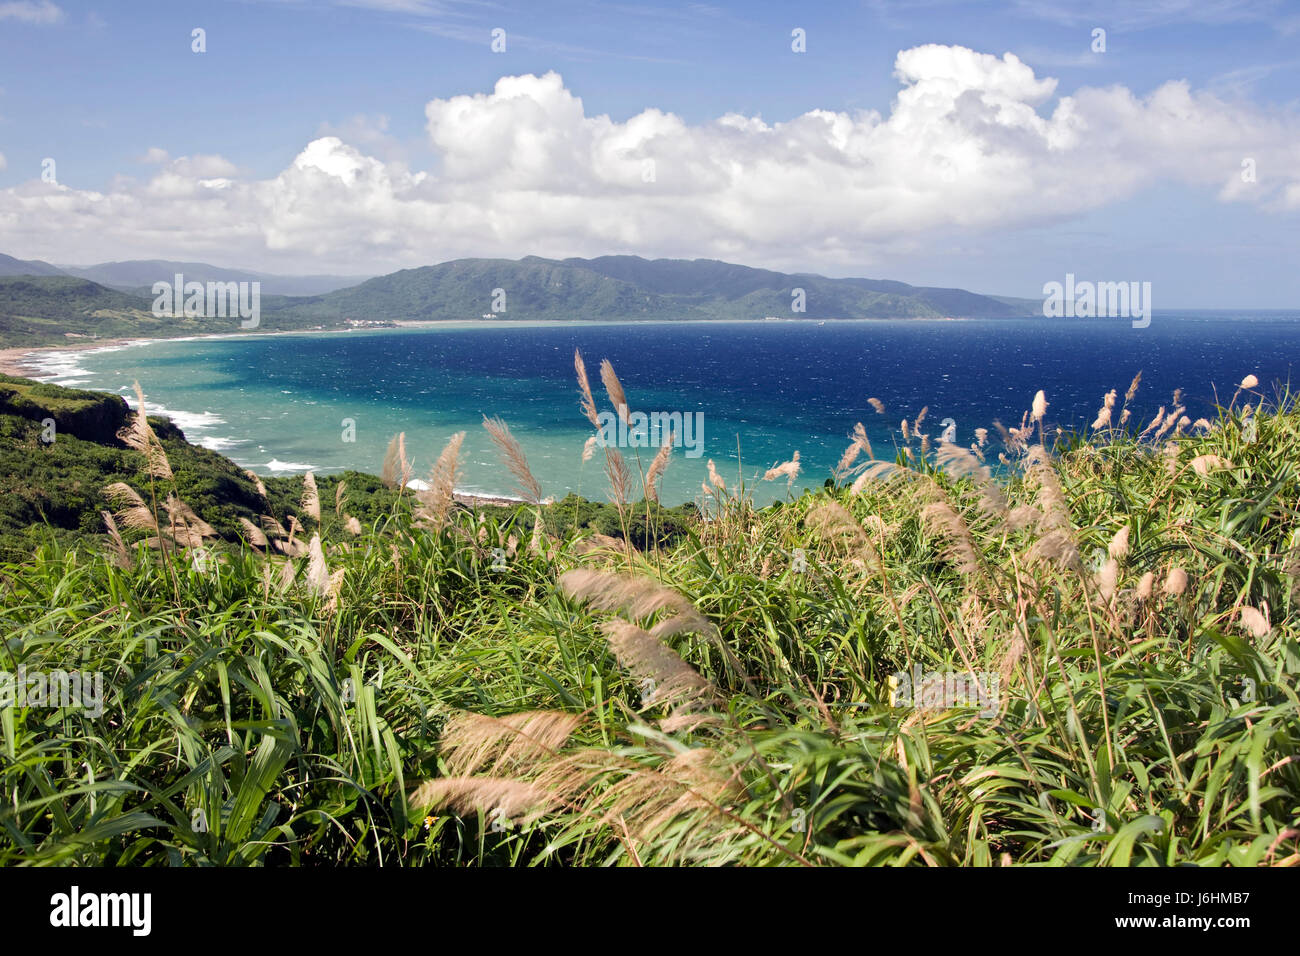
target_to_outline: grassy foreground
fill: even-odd
[[[1090,436],[1047,443],[1041,406],[1004,439],[1009,477],[995,483],[981,462],[989,448],[911,447],[890,463],[850,450],[837,485],[764,510],[717,480],[702,518],[661,550],[637,551],[620,537],[560,527],[532,509],[485,513],[398,493],[387,512],[349,530],[307,491],[299,517],[249,530],[245,545],[209,552],[202,520],[169,503],[167,470],[137,415],[134,452],[149,463],[149,484],[113,493],[120,544],[50,543],[0,569],[4,671],[103,673],[103,710],[12,705],[0,708],[0,864],[215,865],[1295,865],[1300,862],[1300,660],[1296,608],[1300,595],[1300,415],[1285,398],[1263,411],[1249,390],[1204,427],[1111,428],[1104,414]],[[617,453],[607,461],[627,539],[654,541],[655,507],[629,503]]]

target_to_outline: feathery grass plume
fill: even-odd
[[[605,472],[610,484],[610,492],[612,500],[620,507],[628,503],[632,485],[631,473],[622,454],[614,448],[605,448]]]
[[[459,813],[479,812],[485,815],[497,813],[512,821],[532,822],[556,804],[556,798],[545,790],[524,781],[506,778],[482,777],[446,777],[428,780],[410,795],[409,802],[412,807],[420,809],[450,808]]]
[[[559,750],[582,722],[581,716],[558,711],[533,710],[497,717],[467,712],[456,715],[448,721],[440,739],[439,755],[450,777],[464,777],[484,773],[495,776],[524,771],[533,761],[552,755]]]
[[[1162,591],[1166,596],[1175,597],[1183,595],[1186,591],[1188,586],[1188,575],[1181,567],[1173,567],[1169,572],[1162,587]]]
[[[1179,418],[1185,410],[1182,406],[1178,406],[1171,411],[1166,418],[1164,423],[1155,433],[1154,440],[1159,440],[1178,423]]]
[[[717,627],[699,612],[686,596],[647,577],[638,577],[586,568],[577,568],[564,572],[558,579],[559,587],[570,599],[586,603],[604,612],[623,611],[632,620],[641,620],[658,611],[672,612],[651,629],[650,634],[657,639],[684,633],[696,633],[710,637],[717,636]]]
[[[394,435],[387,447],[381,469],[381,482],[390,489],[399,489],[398,471],[399,467],[398,460],[398,436]]]
[[[507,424],[500,417],[489,418],[484,415],[483,426],[498,449],[504,463],[516,481],[516,488],[527,503],[538,505],[542,503],[543,494],[541,486],[531,472],[522,448],[511,433]]]
[[[821,503],[810,509],[805,518],[806,527],[820,536],[836,549],[843,548],[848,554],[858,550],[865,560],[875,563],[879,562],[879,553],[869,534],[846,507],[833,499]]]
[[[263,515],[259,517],[263,528],[271,535],[282,538],[289,538],[289,532],[272,516]]]
[[[1077,546],[1066,532],[1058,529],[1049,531],[1033,543],[1026,555],[1027,562],[1031,564],[1040,563],[1053,563],[1061,567],[1077,572],[1082,572],[1082,560]]]
[[[304,487],[301,502],[301,508],[307,514],[319,525],[321,518],[321,508],[317,485],[312,472],[308,471],[303,475],[303,483]]]
[[[407,457],[404,432],[399,432],[390,442],[387,448],[383,462],[381,474],[381,479],[387,487],[398,490],[400,495],[406,488],[411,479],[413,472],[411,465]]]
[[[256,547],[266,549],[269,545],[268,540],[265,534],[254,524],[246,518],[240,516],[238,520],[243,528],[245,536],[249,543]]]
[[[874,452],[867,436],[865,426],[860,422],[855,425],[852,437],[855,445],[861,448],[867,454],[868,458],[874,458]]]
[[[1132,414],[1131,408],[1124,407],[1121,412],[1119,423],[1121,427],[1125,426],[1128,422]]]
[[[126,446],[145,455],[147,472],[153,479],[168,481],[173,479],[173,474],[163,446],[147,420],[144,395],[138,381],[132,384],[137,400],[137,409],[129,425],[119,430],[117,436]]]
[[[644,496],[648,501],[659,502],[659,496],[657,484],[669,462],[673,445],[674,435],[671,429],[666,429],[664,438],[660,448],[646,473],[644,481]]]
[[[100,512],[104,520],[109,537],[110,545],[110,559],[115,566],[124,569],[130,569],[133,565],[130,553],[122,538],[112,514],[108,510],[104,510]]]
[[[294,562],[285,560],[279,567],[279,577],[278,586],[281,591],[287,591],[294,586],[294,582],[298,577],[298,568],[294,567]]]
[[[346,493],[347,481],[340,481],[336,484],[335,495],[335,511],[341,516],[344,512],[346,500]]]
[[[574,542],[572,549],[575,554],[584,555],[605,550],[618,551],[626,551],[630,549],[632,553],[638,553],[635,547],[619,538],[595,532]]]
[[[436,528],[443,527],[453,504],[456,483],[459,479],[459,458],[462,445],[467,433],[461,430],[453,435],[441,452],[430,472],[427,489],[417,492],[416,496],[419,503],[417,514],[421,520],[429,522]]]
[[[1136,592],[1137,599],[1140,601],[1147,601],[1151,599],[1153,593],[1155,580],[1156,576],[1155,572],[1148,571],[1144,573],[1139,582]]]
[[[582,462],[590,461],[600,440],[599,435],[593,435],[588,438],[584,444],[582,455]]]
[[[913,432],[919,435],[922,423],[923,423],[928,413],[928,406],[924,406],[914,421],[913,426]]]
[[[291,537],[286,540],[275,540],[272,545],[280,551],[290,557],[301,557],[309,552],[306,545],[299,541]]]
[[[198,547],[204,538],[217,536],[215,529],[195,513],[190,506],[173,494],[169,494],[164,503],[164,507],[169,517],[171,536],[185,547]]]
[[[1050,463],[1046,452],[1042,445],[1034,445],[1027,452],[1026,478],[1029,485],[1036,489],[1042,515],[1038,525],[1045,530],[1056,530],[1067,534],[1073,530],[1069,509],[1059,478]]]
[[[624,390],[609,360],[603,359],[600,368],[600,375],[609,397],[620,419],[626,424],[630,425],[628,404]]]
[[[306,584],[310,593],[319,598],[324,598],[328,596],[330,589],[330,572],[323,551],[319,534],[313,534],[308,548],[309,560],[307,569]]]
[[[1175,476],[1178,472],[1178,459],[1180,448],[1178,443],[1173,441],[1167,441],[1161,451],[1161,455],[1165,465],[1165,470],[1168,475]]]
[[[1010,514],[1008,502],[1003,492],[994,479],[988,467],[980,464],[969,450],[950,443],[944,443],[936,453],[936,461],[947,474],[954,478],[971,478],[979,492],[978,507],[987,517],[1000,521],[1005,520]]]
[[[1252,637],[1261,638],[1268,636],[1271,631],[1271,625],[1266,615],[1256,608],[1251,606],[1240,606],[1238,610],[1239,623]]]
[[[1164,405],[1160,406],[1156,415],[1150,423],[1139,434],[1139,439],[1144,437],[1155,429],[1159,427],[1164,420],[1166,412],[1166,409]]]
[[[1119,562],[1111,556],[1097,574],[1096,581],[1098,590],[1104,602],[1109,603],[1114,597],[1119,575]]]
[[[1109,543],[1108,552],[1109,557],[1120,562],[1124,561],[1130,551],[1130,527],[1126,524],[1118,530]]]
[[[1142,376],[1142,372],[1140,370],[1135,376],[1125,394],[1125,404],[1132,401],[1138,391]]]
[[[105,487],[102,492],[116,510],[115,518],[126,529],[158,532],[158,525],[156,517],[138,493],[128,485],[122,482],[115,482]]]
[[[856,441],[847,447],[832,473],[837,483],[845,479],[853,469],[853,464],[862,450],[862,446]]]
[[[1111,389],[1104,397],[1103,401],[1103,405],[1099,410],[1096,418],[1091,426],[1093,430],[1097,430],[1110,426],[1111,422],[1112,411],[1117,400],[1117,393],[1115,389]]]
[[[1239,385],[1239,388],[1243,390],[1253,389],[1257,388],[1259,381],[1257,377],[1253,374],[1248,374]]]
[[[533,529],[528,548],[528,553],[533,556],[541,555],[544,540],[546,540],[541,511],[538,509],[534,511],[534,522]]]
[[[1044,391],[1040,389],[1035,395],[1033,400],[1031,412],[1033,420],[1041,424],[1050,403],[1046,400]]]
[[[1205,431],[1211,430],[1213,426],[1211,424],[1206,418],[1198,418],[1193,424],[1193,428]]]
[[[885,414],[885,405],[877,398],[867,398],[868,404],[879,414]]]
[[[790,461],[781,463],[766,471],[761,480],[767,481],[774,480],[783,476],[788,478],[787,487],[790,488],[800,472],[800,452],[795,450]]]
[[[860,493],[869,482],[891,478],[895,476],[912,474],[911,472],[891,462],[873,460],[865,465],[862,472],[856,479],[850,489],[851,493],[856,494]]]
[[[911,440],[909,423],[907,419],[903,419],[900,426],[904,441],[909,441]]]
[[[745,835],[745,829],[722,809],[737,799],[739,789],[733,776],[724,771],[724,761],[716,751],[702,746],[677,752],[653,771],[641,771],[627,774],[609,790],[611,800],[605,819],[611,825],[624,823],[642,843],[654,845],[683,823],[692,835],[690,843],[672,842],[675,853],[688,853],[692,845],[710,847]]]
[[[575,347],[574,363],[580,389],[582,395],[581,410],[594,427],[600,429],[601,425],[584,362],[579,350]]]
[[[979,572],[979,564],[975,546],[965,522],[945,501],[929,503],[921,512],[922,523],[929,532],[945,540],[944,555],[963,576],[971,577]]]
[[[250,470],[245,469],[244,473],[253,483],[260,497],[265,500],[267,497],[267,491],[264,484],[258,475]]]
[[[978,447],[982,448],[986,447],[988,440],[988,429],[983,427],[976,427],[974,431]]]
[[[725,481],[716,470],[713,459],[709,459],[707,463],[709,482],[713,487],[721,491],[727,491],[727,486]]]
[[[328,586],[328,596],[326,606],[327,612],[332,613],[337,610],[341,594],[342,586],[346,571],[346,568],[339,568],[330,575]]]
[[[1191,459],[1190,466],[1196,474],[1203,477],[1207,476],[1212,470],[1219,469],[1231,468],[1232,464],[1229,460],[1215,454],[1204,454]]]
[[[636,678],[653,681],[653,703],[670,705],[676,718],[709,706],[716,698],[715,688],[658,637],[627,620],[613,619],[603,623],[600,628],[618,662]]]

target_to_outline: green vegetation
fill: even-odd
[[[239,318],[218,318],[155,316],[151,313],[152,298],[110,289],[85,279],[68,276],[0,276],[0,348],[76,344],[87,339],[160,338],[259,331],[278,331],[346,327],[340,319],[329,321],[313,316],[282,314],[270,328],[266,323],[267,313],[297,300],[281,296],[261,296],[262,323],[257,330],[242,330]]]
[[[497,317],[510,320],[604,320],[761,319],[770,316],[805,319],[936,317],[1010,317],[1032,315],[1042,304],[1025,300],[996,299],[959,290],[920,288],[897,282],[785,274],[709,260],[648,260],[632,256],[553,260],[532,256],[520,260],[464,259],[416,269],[404,270],[318,297],[289,301],[268,319],[273,326],[280,317],[302,321],[472,319],[494,312],[494,290],[505,290],[505,310]],[[792,290],[804,289],[806,311],[792,312]]]
[[[120,449],[62,434],[50,449],[28,444],[35,418],[4,413],[5,498],[32,479],[64,496],[55,473],[85,461],[84,486],[120,479],[140,502],[116,492],[122,540],[49,536],[0,568],[4,671],[103,673],[103,709],[17,705],[0,709],[0,864],[443,865],[1295,865],[1300,862],[1300,705],[1295,692],[1300,584],[1300,413],[1288,397],[1264,411],[1249,384],[1217,421],[1194,425],[1175,415],[1138,436],[1108,423],[1045,452],[1041,414],[1005,436],[1010,478],[995,485],[979,462],[993,447],[911,449],[892,463],[847,455],[838,485],[760,510],[739,490],[715,485],[706,515],[667,515],[627,494],[616,452],[607,452],[618,535],[562,522],[566,504],[485,511],[454,506],[440,491],[455,476],[455,440],[439,461],[444,482],[418,497],[353,474],[333,511],[335,483],[266,482],[268,496],[185,445],[160,422],[130,421]],[[983,678],[979,698],[927,677],[911,690],[895,675],[912,670]],[[289,536],[250,533],[238,518],[295,526]],[[625,540],[639,524],[661,547],[632,549]],[[51,464],[28,476],[9,472],[24,457]],[[110,507],[96,487],[85,487],[86,511]],[[516,476],[528,468],[505,441],[502,455]],[[61,399],[19,384],[28,403]]]
[[[854,318],[1021,317],[1037,314],[1040,302],[974,294],[963,290],[914,287],[901,282],[785,274],[710,260],[648,260],[632,256],[553,260],[532,256],[519,260],[466,259],[401,271],[320,295],[270,295],[270,289],[305,291],[337,283],[328,277],[266,277],[259,327],[246,331],[237,319],[154,317],[148,292],[151,281],[171,281],[176,270],[193,280],[262,281],[257,275],[192,263],[149,261],[107,264],[77,271],[77,275],[10,275],[13,269],[56,270],[44,263],[0,262],[0,348],[65,344],[78,338],[140,338],[346,328],[349,321],[388,322],[444,319],[473,320],[494,312],[496,289],[506,292],[503,320],[603,320],[760,319],[770,316],[816,319]],[[804,289],[804,312],[792,311],[794,289]],[[116,283],[116,289],[91,280]]]

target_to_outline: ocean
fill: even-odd
[[[426,474],[450,435],[465,430],[460,491],[508,496],[518,493],[481,424],[484,415],[502,417],[518,438],[546,495],[558,498],[571,491],[599,500],[607,495],[601,454],[582,462],[583,444],[595,431],[581,412],[573,365],[574,348],[582,350],[600,409],[610,409],[598,372],[602,358],[612,362],[634,412],[680,413],[702,427],[691,446],[675,448],[661,487],[664,504],[698,499],[710,458],[731,488],[742,482],[761,504],[823,484],[843,451],[856,422],[862,422],[879,458],[892,458],[902,439],[899,422],[928,408],[924,429],[934,442],[950,418],[959,444],[973,443],[975,428],[1018,423],[1040,387],[1047,393],[1049,426],[1086,429],[1110,388],[1123,395],[1137,371],[1143,374],[1133,413],[1145,421],[1181,387],[1189,418],[1212,417],[1216,400],[1227,402],[1242,377],[1255,373],[1266,396],[1288,384],[1300,352],[1300,313],[1266,312],[1159,313],[1145,330],[1120,319],[778,321],[734,323],[470,323],[422,328],[152,341],[85,351],[39,353],[36,376],[51,382],[130,395],[133,380],[142,383],[152,413],[170,415],[190,438],[263,475],[356,470],[378,473],[391,436],[402,430],[419,478]],[[760,481],[763,471],[799,452],[802,471],[795,483]],[[645,447],[622,449],[634,472],[654,457],[660,436],[651,433]],[[868,398],[883,401],[885,414],[875,412]]]

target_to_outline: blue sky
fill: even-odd
[[[67,263],[119,258],[189,258],[284,272],[382,272],[464,255],[562,255],[616,252],[719,258],[785,269],[890,278],[1030,297],[1069,270],[1083,278],[1152,280],[1157,307],[1300,307],[1300,119],[1300,4],[1246,0],[1051,3],[891,2],[804,4],[469,3],[405,0],[88,3],[74,0],[0,0],[0,252]],[[906,172],[916,143],[956,168],[954,183]],[[1245,156],[1257,160],[1257,183],[1225,194]],[[1149,106],[1159,89],[1180,80],[1190,99]],[[563,79],[496,90],[501,77],[543,77],[552,70]],[[1075,127],[1059,105],[1066,96],[1089,102]],[[57,188],[39,182],[44,158],[57,161]],[[909,85],[923,101],[900,113],[897,97]],[[806,53],[790,49],[795,27],[807,31]],[[491,51],[491,30],[505,29],[506,52]],[[206,30],[206,53],[190,49],[195,27]],[[1091,51],[1094,28],[1106,30],[1106,52]],[[835,123],[805,119],[813,110],[845,117]],[[918,53],[900,80],[900,52]],[[648,156],[658,178],[634,175]],[[1060,153],[1061,135],[1072,128],[1081,134]],[[719,124],[730,113],[762,125]]]

